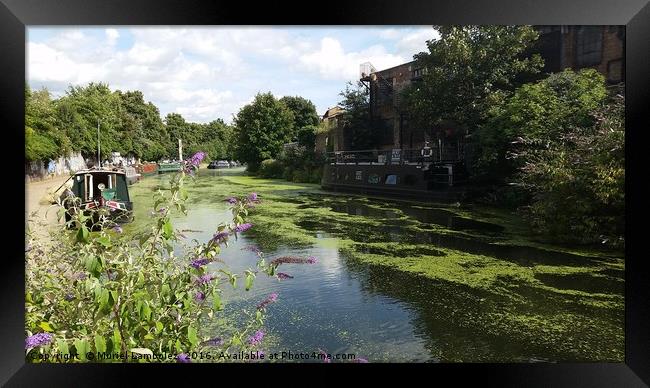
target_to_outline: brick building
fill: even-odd
[[[566,68],[577,70],[584,68],[595,68],[604,75],[609,84],[623,83],[625,78],[625,59],[624,54],[625,26],[534,26],[541,33],[537,45],[530,51],[539,53],[545,61],[544,73],[558,72]],[[415,60],[391,68],[378,71],[369,63],[365,63],[360,66],[360,80],[369,89],[370,117],[383,123],[377,130],[387,133],[379,134],[380,144],[378,149],[420,149],[426,141],[436,141],[426,137],[425,131],[410,127],[407,113],[400,96],[403,88],[415,82],[419,82],[426,69],[417,66]],[[457,130],[451,122],[441,128],[449,133]],[[344,145],[343,141],[337,144]]]
[[[328,152],[349,149],[349,140],[345,135],[340,119],[344,111],[341,107],[336,106],[327,110],[321,119],[321,121],[328,130],[327,132],[320,132],[316,134],[315,150],[322,152]]]
[[[407,86],[422,79],[423,69],[417,66],[415,60],[384,70],[378,71],[369,63],[362,64],[360,70],[361,76],[360,80],[369,89],[370,117],[383,123],[381,130],[387,131],[379,136],[380,144],[378,148],[383,149],[420,147],[425,140],[422,131],[412,131],[409,125],[408,118],[401,96],[402,90]]]
[[[540,33],[540,37],[536,49],[545,60],[545,66],[542,72],[549,73],[558,72],[566,68],[577,70],[584,68],[594,68],[604,75],[609,84],[616,84],[624,82],[625,76],[625,26],[535,26]]]

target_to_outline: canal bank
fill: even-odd
[[[278,292],[279,300],[270,310],[267,324],[269,335],[268,351],[304,352],[324,351],[353,353],[373,361],[459,361],[463,362],[516,361],[622,361],[624,348],[623,316],[624,260],[617,253],[548,245],[531,239],[517,217],[497,209],[440,206],[327,193],[314,185],[247,177],[241,169],[227,170],[200,170],[196,180],[187,187],[189,195],[188,216],[176,215],[174,223],[189,239],[209,240],[217,223],[230,217],[225,198],[257,191],[261,201],[249,215],[254,227],[223,251],[222,257],[233,270],[243,270],[254,264],[257,257],[249,248],[252,244],[263,250],[268,259],[285,255],[319,257],[315,265],[287,265],[280,269],[293,277],[283,281],[258,277],[252,290],[227,293],[231,311],[254,304],[270,292]],[[136,208],[136,223],[125,227],[125,233],[147,225],[153,191],[164,188],[167,177],[151,177],[131,189]],[[223,321],[205,326],[210,335],[223,335]]]

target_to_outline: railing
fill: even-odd
[[[464,148],[462,143],[445,143],[445,144],[433,146],[427,149],[404,149],[382,150],[339,151],[327,152],[327,162],[331,164],[356,165],[409,165],[429,163],[457,162],[464,159]]]

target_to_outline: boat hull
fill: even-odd
[[[427,166],[423,165],[357,164],[325,164],[323,172],[323,177],[321,183],[322,188],[329,191],[354,193],[377,196],[383,196],[434,202],[454,202],[459,201],[466,195],[462,183],[465,175],[462,163],[449,163]]]

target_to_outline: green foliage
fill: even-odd
[[[155,161],[165,158],[175,158],[178,154],[178,138],[182,139],[185,153],[190,154],[204,149],[212,159],[233,159],[234,129],[219,119],[206,124],[189,123],[180,114],[174,113],[167,115],[164,123],[157,107],[150,102],[145,101],[141,91],[111,91],[107,84],[91,83],[85,86],[71,86],[63,97],[52,101],[47,90],[33,92],[26,85],[26,160],[47,160],[62,156],[72,151],[79,151],[86,157],[97,157],[97,126],[99,121],[102,157],[107,158],[111,152],[119,152],[123,155],[133,155],[144,160]]]
[[[275,158],[281,152],[283,144],[291,142],[294,131],[294,115],[286,105],[278,100],[270,93],[256,94],[253,102],[243,107],[238,113],[234,122],[238,132],[236,151],[237,159],[248,164],[250,170],[255,172],[258,168],[263,159]]]
[[[82,361],[107,362],[176,362],[176,355],[209,350],[213,353],[254,350],[245,338],[264,323],[264,311],[257,309],[247,314],[242,325],[220,343],[207,343],[211,337],[200,331],[204,321],[223,313],[222,286],[229,283],[235,289],[238,275],[230,272],[224,262],[218,258],[222,246],[237,235],[236,228],[242,226],[251,206],[251,197],[238,199],[232,206],[233,221],[217,225],[215,233],[225,231],[226,237],[201,243],[195,240],[192,245],[183,245],[181,234],[174,229],[171,220],[171,211],[184,213],[187,196],[185,173],[181,172],[171,179],[169,189],[156,192],[151,229],[130,235],[111,227],[112,223],[100,213],[87,215],[76,208],[68,224],[77,228],[77,233],[59,229],[53,237],[57,244],[45,244],[42,238],[30,236],[29,249],[26,253],[26,336],[46,332],[52,335],[51,343],[26,349],[27,360],[35,362],[73,362]],[[274,276],[275,267],[266,264],[260,252],[255,272],[250,268],[244,271],[246,291],[252,287],[255,274]],[[123,353],[127,358],[101,359],[96,352]],[[95,218],[101,227],[98,233],[86,224]],[[154,354],[168,358],[151,359]]]
[[[280,161],[273,159],[267,159],[262,162],[258,174],[264,178],[283,178],[284,165]]]
[[[592,117],[576,117],[573,125],[564,125],[562,131],[536,132],[525,134],[518,142],[515,157],[521,166],[516,182],[531,192],[533,200],[527,211],[532,224],[538,231],[561,241],[592,243],[601,242],[616,246],[624,244],[625,212],[625,147],[624,96],[616,95],[611,98],[605,106],[593,106],[589,98],[579,99],[592,110]]]
[[[472,162],[478,173],[504,179],[511,175],[517,167],[508,156],[513,147],[512,142],[521,137],[528,137],[551,140],[563,135],[572,127],[587,127],[593,125],[595,119],[593,113],[603,105],[607,95],[604,77],[594,69],[587,69],[577,72],[569,70],[554,74],[536,83],[526,84],[517,89],[511,97],[490,108],[488,121],[475,133],[473,142],[477,149],[476,159]]]
[[[280,99],[280,102],[284,103],[294,115],[294,122],[293,129],[298,130],[307,126],[317,126],[319,123],[319,118],[314,104],[310,100],[297,96],[285,96]],[[292,136],[292,140],[295,140]]]
[[[297,137],[297,141],[299,145],[304,146],[308,150],[313,150],[315,146],[316,137],[316,133],[318,130],[318,126],[313,125],[310,125],[302,127],[298,130]]]
[[[538,73],[544,63],[539,55],[525,57],[525,53],[530,49],[538,37],[538,33],[530,26],[436,26],[441,39],[427,41],[428,52],[422,52],[413,56],[419,66],[425,69],[421,82],[415,83],[404,91],[403,97],[410,111],[413,124],[430,131],[440,124],[447,122],[453,122],[473,131],[487,116],[487,112],[499,95],[512,91],[525,76]]]
[[[371,120],[370,114],[369,93],[367,89],[361,82],[357,82],[356,87],[349,81],[344,89],[340,94],[342,100],[338,103],[344,110],[342,117],[342,124],[345,132],[350,133],[350,148],[354,150],[364,150],[377,148],[384,141],[388,131],[390,129],[390,138],[392,142],[392,128],[387,128],[384,122],[375,118]]]

